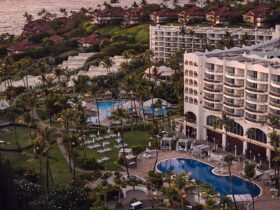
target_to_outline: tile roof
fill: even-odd
[[[22,52],[38,48],[39,46],[38,44],[30,43],[26,40],[24,40],[8,47],[7,50],[13,52]]]

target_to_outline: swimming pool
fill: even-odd
[[[122,101],[123,102],[110,101],[100,101],[99,103],[98,101],[99,115],[100,121],[102,121],[111,116],[111,113],[112,109],[116,108],[126,102]],[[96,123],[97,123],[98,116],[91,116],[90,119],[91,122]],[[95,102],[93,105],[94,106],[94,110],[97,110],[97,107]]]
[[[127,101],[116,102],[118,101],[99,101],[98,104],[100,121],[102,121],[106,119],[111,116],[111,111],[116,108],[118,107],[122,107],[122,105]],[[154,109],[154,114],[155,116],[162,115],[166,115],[168,111],[166,108],[164,108],[160,110],[156,109]],[[143,110],[141,110],[141,114],[144,111],[145,114],[151,114],[153,113],[153,109],[152,107],[150,108],[146,108]],[[90,116],[89,119],[91,122],[96,123],[97,123],[98,116]],[[98,110],[97,109],[96,103],[93,103],[94,110]],[[131,112],[131,109],[128,109],[128,112]]]
[[[206,183],[212,186],[214,190],[224,196],[231,194],[230,185],[230,176],[221,176],[215,175],[212,171],[214,167],[200,161],[192,159],[179,158],[170,159],[161,161],[157,163],[157,168],[160,172],[165,173],[169,171],[171,172],[175,172],[179,174],[185,172],[191,173],[191,179],[196,179]],[[261,193],[261,189],[257,185],[253,184],[250,186],[249,182],[243,179],[236,176],[232,176],[233,182],[234,194],[251,194],[255,197]],[[250,190],[251,187],[251,192]]]

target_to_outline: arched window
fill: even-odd
[[[188,93],[188,88],[186,87],[185,89],[185,93]]]
[[[261,130],[256,128],[251,128],[247,130],[246,134],[249,139],[255,140],[263,143],[267,143],[267,137],[265,133]]]
[[[188,61],[186,59],[185,64],[186,65],[188,65]]]
[[[189,94],[193,95],[193,89],[190,88],[189,90]]]
[[[193,76],[193,71],[191,69],[189,72],[189,76]]]
[[[193,103],[193,98],[190,97],[189,99],[189,103]]]
[[[188,97],[186,96],[185,98],[185,102],[188,102]]]
[[[188,84],[188,79],[185,79],[185,84]]]
[[[190,86],[191,85],[193,85],[193,80],[191,78],[189,81]]]
[[[185,75],[188,75],[188,70],[185,70]]]
[[[231,127],[230,128],[229,132],[242,136],[244,135],[243,128],[241,125],[235,122],[234,121],[234,125]]]
[[[194,81],[194,86],[198,86],[198,85],[197,81]]]
[[[194,77],[197,77],[198,76],[197,72],[194,72]]]
[[[197,99],[194,99],[194,104],[198,104],[198,103]]]
[[[189,61],[189,65],[191,65],[192,67],[193,63],[192,61],[191,61]]]
[[[194,90],[194,95],[198,95],[198,94],[197,90]]]
[[[189,112],[185,113],[185,120],[188,122],[192,123],[196,123],[196,115],[192,112]]]
[[[216,116],[211,115],[207,117],[207,122],[205,123],[209,126],[213,127],[215,125],[217,118]]]

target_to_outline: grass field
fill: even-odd
[[[6,133],[0,133],[0,140],[2,140],[7,142],[10,144],[1,145],[2,148],[7,148],[11,149],[19,147],[17,146],[23,147],[27,146],[31,144],[31,140],[29,136],[31,134],[29,133],[35,130],[30,128],[25,127],[21,127],[17,126],[16,129],[17,136],[16,134],[15,136],[14,127],[10,126],[11,127],[6,127],[6,129],[10,129],[13,131]],[[16,143],[18,140],[18,146],[17,143]]]
[[[140,25],[124,29],[118,26],[113,25],[103,27],[96,30],[94,31],[101,34],[111,36],[122,34],[130,35],[134,37],[135,37],[135,41],[141,43],[149,43],[149,25],[145,24],[141,24],[143,25]]]

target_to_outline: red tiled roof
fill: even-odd
[[[217,9],[217,10],[206,13],[209,15],[214,15],[222,17],[236,16],[240,16],[242,14],[238,11],[231,11],[230,9],[226,7],[224,7]]]
[[[56,43],[62,41],[63,39],[64,38],[58,35],[53,35],[49,37],[50,40]]]
[[[141,8],[137,8],[135,9],[131,9],[125,12],[125,16],[134,17],[139,17],[143,16],[143,9]]]
[[[107,38],[102,38],[97,36],[96,34],[91,34],[93,35],[90,35],[86,37],[80,38],[78,41],[78,43],[83,44],[90,44],[97,43],[103,41],[109,42],[111,40]]]
[[[165,9],[163,9],[159,11],[155,11],[151,13],[150,14],[150,15],[162,17],[176,17],[177,15],[177,13],[173,11]]]
[[[30,43],[26,40],[24,40],[16,44],[12,45],[6,49],[9,51],[14,52],[19,51],[17,52],[22,52],[38,48],[39,46],[38,44]]]
[[[258,17],[265,15],[266,15],[271,12],[273,11],[269,8],[263,7],[259,7],[261,8],[256,8],[252,10],[245,14],[243,15],[247,16],[251,16]]]
[[[206,11],[203,9],[196,6],[193,6],[193,7],[185,9],[185,10],[177,14],[180,14],[190,16],[204,16],[206,15]]]

